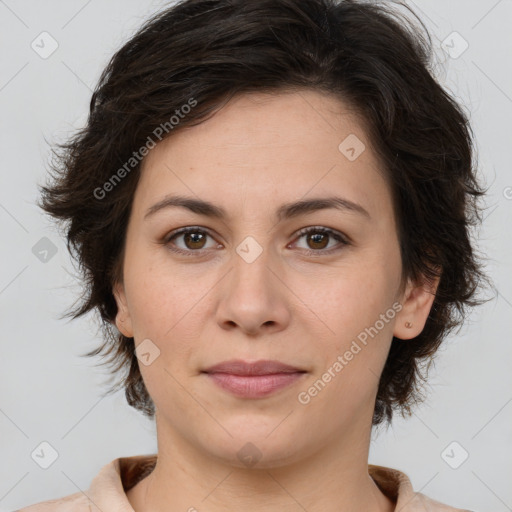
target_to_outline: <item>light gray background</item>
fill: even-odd
[[[85,121],[92,90],[110,56],[135,32],[147,16],[167,5],[162,1],[120,0],[26,1],[0,0],[0,94],[1,124],[0,150],[1,168],[0,209],[1,254],[0,287],[1,352],[0,365],[0,511],[10,511],[32,503],[86,490],[99,468],[116,457],[156,452],[154,425],[127,405],[122,391],[103,399],[108,374],[106,368],[94,367],[94,360],[78,355],[98,345],[99,336],[94,317],[68,322],[57,317],[78,297],[80,290],[64,243],[49,220],[34,205],[37,195],[36,184],[44,182],[49,151],[44,136],[50,142],[63,141],[68,133]],[[430,375],[429,399],[406,421],[397,416],[392,428],[376,435],[371,447],[370,462],[400,469],[409,475],[415,489],[448,504],[477,511],[512,511],[512,347],[510,332],[512,309],[511,223],[512,219],[511,125],[512,113],[512,0],[417,0],[408,2],[426,23],[436,42],[441,82],[462,102],[469,113],[476,138],[479,166],[490,189],[486,219],[478,235],[480,251],[489,258],[487,268],[500,292],[496,298],[473,313],[464,329],[447,340]],[[51,444],[60,456],[48,469],[41,469],[30,456],[43,440]],[[30,46],[46,30],[60,45],[52,55],[44,60]],[[453,59],[440,45],[455,30],[470,44],[463,54]],[[57,247],[57,253],[44,264],[31,250],[45,236]],[[440,455],[453,440],[459,444],[447,453],[457,462],[466,449],[470,457],[457,469],[452,469]]]

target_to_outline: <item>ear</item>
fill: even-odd
[[[432,306],[440,279],[440,277],[436,277],[432,282],[425,279],[418,283],[408,281],[406,288],[400,301],[402,308],[396,316],[396,322],[394,328],[393,335],[397,338],[405,340],[414,338],[420,334],[423,330]]]
[[[133,337],[133,329],[130,315],[123,283],[117,282],[113,288],[113,294],[117,304],[118,311],[116,315],[115,322],[116,326],[121,333],[125,336],[130,338]]]

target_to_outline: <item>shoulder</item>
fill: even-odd
[[[85,496],[82,492],[78,492],[60,498],[39,502],[20,509],[13,512],[96,512],[97,508],[93,506],[90,499]]]
[[[87,512],[128,511],[133,512],[125,492],[132,487],[141,479],[148,475],[155,467],[157,456],[156,454],[141,455],[118,458],[104,465],[93,479],[88,489],[56,499],[47,500],[24,507],[14,512]]]
[[[403,472],[396,469],[381,466],[369,465],[369,473],[381,491],[396,502],[396,510],[403,512],[472,512],[466,509],[462,509],[453,507],[435,500],[419,492],[415,492],[408,476]]]

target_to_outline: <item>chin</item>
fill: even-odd
[[[226,429],[231,433],[232,437],[226,434],[221,439],[213,440],[211,445],[203,447],[215,457],[222,460],[226,464],[234,467],[250,469],[266,469],[280,467],[296,462],[305,456],[307,448],[295,434],[281,425],[277,429],[278,421],[269,428],[266,422],[264,424],[249,426],[235,430],[226,424]]]

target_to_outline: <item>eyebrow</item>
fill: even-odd
[[[350,213],[356,213],[365,217],[370,221],[371,217],[367,210],[359,204],[344,198],[332,196],[324,198],[316,198],[289,203],[284,204],[277,209],[276,216],[279,221],[296,217],[308,213],[328,209],[335,209]],[[185,208],[197,214],[219,219],[224,221],[228,216],[225,210],[221,207],[207,201],[183,196],[166,196],[148,209],[144,217],[145,220],[156,213],[170,207],[180,207]]]

